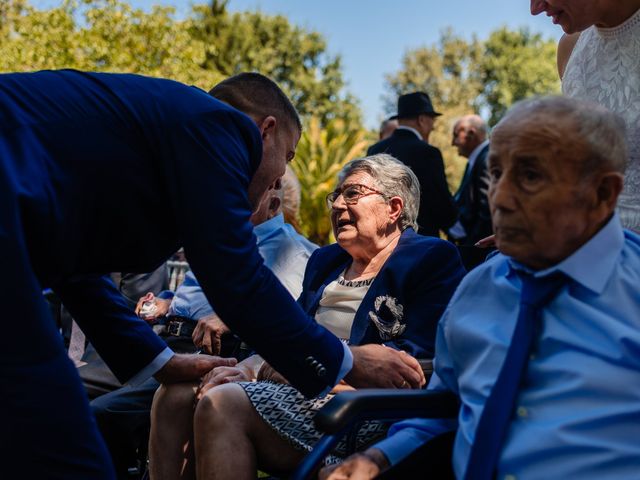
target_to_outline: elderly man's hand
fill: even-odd
[[[374,478],[384,469],[388,467],[388,461],[382,452],[374,448],[370,448],[364,452],[352,455],[339,464],[326,467],[320,470],[318,477],[319,480],[343,480],[347,479],[358,480],[366,480]]]
[[[167,314],[171,301],[156,297],[152,292],[148,292],[146,295],[140,298],[135,308],[135,314],[140,318],[148,322],[151,322]]]
[[[193,342],[196,347],[204,349],[205,352],[211,355],[218,355],[221,350],[221,338],[223,334],[230,332],[229,328],[223,323],[218,315],[214,313],[213,314],[200,318],[197,323],[192,335]]]
[[[353,354],[353,369],[346,375],[345,380],[351,385],[357,388],[421,388],[426,382],[424,374],[417,360],[405,352],[392,349],[383,345],[373,344],[350,347]]]
[[[214,356],[191,354],[176,354],[153,376],[161,383],[173,383],[197,380],[216,367],[225,366],[232,367],[236,365],[237,361],[235,358],[223,358]]]

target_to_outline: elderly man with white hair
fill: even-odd
[[[464,174],[454,198],[458,212],[458,220],[448,231],[449,239],[458,245],[466,268],[470,269],[483,262],[488,252],[475,246],[478,241],[492,234],[492,225],[488,202],[487,190],[489,182],[488,169],[488,158],[489,144],[487,124],[477,115],[465,115],[456,121],[453,128],[452,145],[456,147],[460,155],[468,159]]]
[[[467,275],[456,292],[440,322],[436,344],[435,371],[428,388],[455,392],[461,401],[453,453],[453,469],[457,479],[538,479],[542,478],[619,479],[637,478],[640,467],[640,445],[635,434],[640,427],[640,288],[640,236],[623,228],[614,207],[622,188],[626,151],[623,123],[618,116],[597,105],[559,96],[523,101],[512,108],[493,131],[489,157],[490,184],[489,199],[499,253]],[[441,420],[415,419],[395,425],[386,439],[331,472],[325,471],[321,478],[372,478],[388,465],[397,465],[435,436],[456,426]]]

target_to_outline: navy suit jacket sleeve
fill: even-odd
[[[145,322],[137,318],[111,280],[105,276],[91,276],[87,275],[73,278],[56,286],[54,290],[88,338],[120,381],[124,383],[145,366],[152,362],[156,356],[166,348],[166,344],[157,336]]]

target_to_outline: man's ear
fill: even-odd
[[[272,136],[275,134],[275,130],[277,123],[277,119],[273,116],[269,115],[262,120],[258,126],[262,137],[263,142],[268,136]]]
[[[618,197],[623,188],[623,175],[617,172],[605,172],[599,176],[596,193],[597,195],[597,204],[607,208],[612,211],[615,208]]]
[[[274,217],[279,213],[281,204],[281,199],[277,196],[272,196],[269,202],[268,211],[268,218],[270,219]]]
[[[403,211],[404,205],[402,198],[398,196],[395,196],[390,198],[388,202],[389,212],[389,219],[391,223],[395,223],[398,219]]]

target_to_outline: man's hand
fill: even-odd
[[[322,468],[318,475],[318,480],[342,480],[346,479],[357,480],[366,480],[375,478],[381,471],[388,467],[388,462],[385,456],[380,450],[374,448],[370,448],[364,452],[352,455],[346,459],[340,464]]]
[[[173,383],[198,380],[203,376],[214,368],[223,366],[232,367],[236,365],[237,361],[235,358],[223,358],[214,356],[191,354],[176,354],[153,376],[161,383]]]
[[[205,352],[211,355],[218,355],[221,350],[221,338],[223,334],[230,332],[229,328],[223,323],[218,315],[214,313],[213,314],[200,318],[197,323],[192,335],[193,342],[196,347],[204,349]]]
[[[152,292],[148,292],[146,295],[140,298],[135,308],[135,314],[140,318],[148,322],[152,322],[159,318],[164,316],[167,314],[171,301],[155,297],[155,296]]]
[[[403,351],[398,351],[383,345],[373,344],[350,347],[353,355],[353,368],[345,377],[346,382],[357,388],[421,388],[426,382],[424,374],[418,362],[415,358]]]

